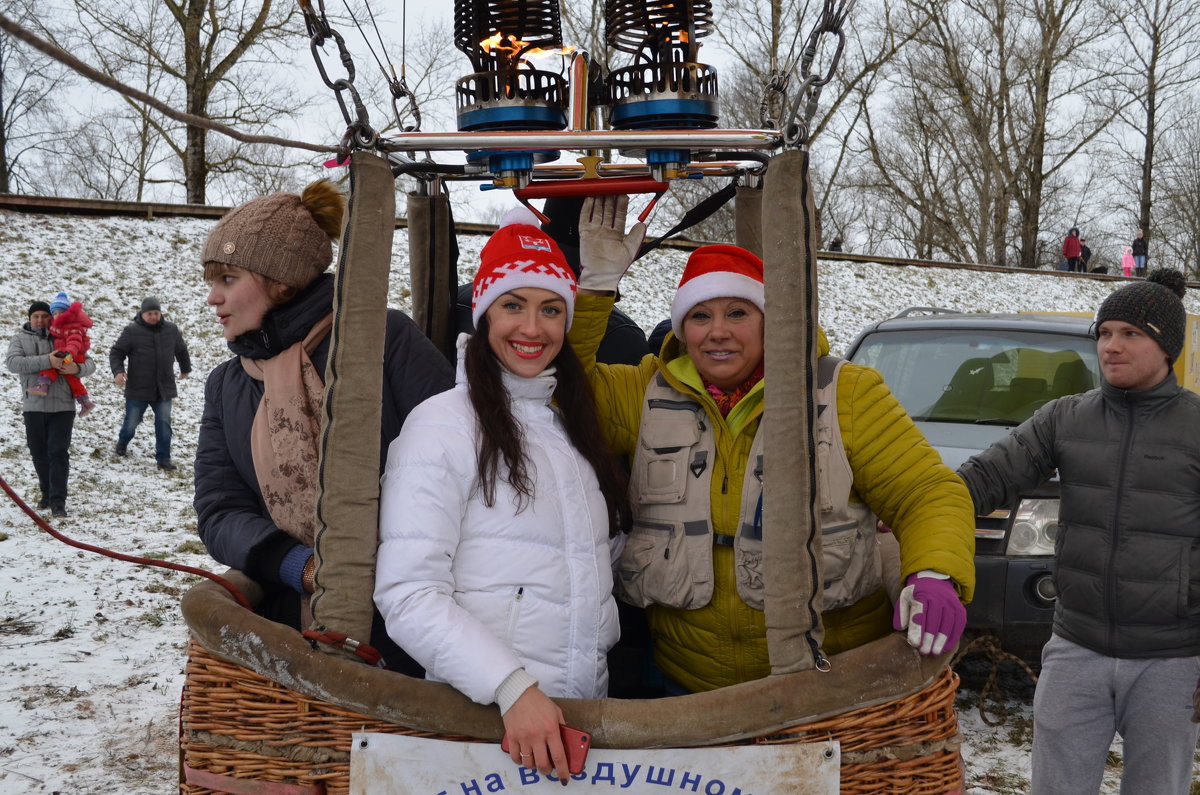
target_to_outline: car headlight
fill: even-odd
[[[1023,499],[1018,505],[1010,532],[1006,553],[1010,555],[1053,555],[1059,528],[1059,498],[1051,499]]]

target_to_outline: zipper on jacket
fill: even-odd
[[[524,589],[521,585],[516,592],[510,610],[510,617],[506,640],[511,644],[519,614],[520,603],[523,598],[523,593]]]
[[[728,476],[724,475],[722,480],[721,493],[726,495],[728,492]]]
[[[1126,404],[1126,421],[1120,450],[1116,494],[1114,502],[1111,524],[1109,558],[1106,564],[1105,575],[1105,612],[1107,627],[1106,637],[1107,643],[1106,654],[1112,654],[1115,649],[1116,627],[1116,607],[1117,591],[1115,581],[1115,567],[1118,550],[1118,521],[1126,477],[1125,472],[1129,451],[1132,445],[1133,425],[1135,417],[1135,407],[1127,392],[1124,396]]]
[[[827,672],[831,670],[831,664],[822,651],[810,632],[806,632],[805,637],[810,647],[814,662],[814,666],[818,671]]]

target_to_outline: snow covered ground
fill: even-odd
[[[61,288],[83,301],[95,324],[92,333],[99,371],[87,383],[99,408],[75,425],[68,518],[55,525],[72,538],[134,555],[160,558],[219,571],[198,540],[191,500],[191,469],[206,372],[229,355],[205,298],[198,256],[212,221],[182,220],[80,219],[0,212],[0,317],[6,325],[5,342],[23,321],[32,298],[50,299]],[[138,567],[70,548],[45,535],[6,498],[0,499],[0,793],[59,793],[121,792],[148,795],[173,791],[176,782],[178,705],[186,635],[177,604],[193,578],[164,570]],[[828,262],[821,267],[822,319],[835,353],[843,351],[862,327],[914,304],[972,311],[1052,309],[1091,312],[1114,286],[1108,282],[1040,275]],[[146,419],[124,460],[112,453],[124,399],[107,374],[107,350],[147,294],[158,295],[168,318],[179,325],[191,350],[195,377],[182,383],[174,411],[176,473],[161,473],[154,466],[152,420]],[[996,728],[986,726],[975,711],[976,690],[962,690],[959,699],[970,793],[1019,793],[1028,789],[1031,687],[1006,668],[1008,722]],[[622,306],[647,331],[665,316],[685,255],[668,251],[647,257],[625,282]],[[4,374],[6,399],[0,403],[0,474],[27,502],[36,502],[38,490],[25,445],[16,376]],[[397,234],[391,303],[407,309],[407,239]],[[462,262],[474,262],[484,238],[462,238]],[[964,679],[979,688],[987,671],[965,667]],[[1188,298],[1188,311],[1200,313],[1199,295]],[[1117,792],[1112,774],[1103,791]]]

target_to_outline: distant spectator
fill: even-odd
[[[38,509],[50,508],[54,517],[65,517],[69,463],[69,451],[75,415],[75,404],[65,378],[60,378],[49,385],[45,395],[27,393],[47,364],[63,375],[90,376],[95,369],[94,359],[90,357],[81,362],[68,361],[67,356],[56,353],[54,343],[49,334],[51,320],[50,305],[43,301],[34,301],[29,308],[27,321],[10,340],[6,360],[9,371],[18,374],[21,380],[22,408],[28,446],[41,489]]]
[[[843,242],[839,235],[830,241],[826,249],[829,252],[843,252]]]
[[[92,344],[87,330],[92,327],[92,321],[84,311],[79,301],[72,302],[65,292],[60,291],[50,305],[52,318],[49,329],[50,336],[53,340],[56,354],[68,362],[83,363]],[[73,397],[80,406],[79,417],[85,417],[95,406],[86,387],[80,378],[74,375],[63,374]],[[58,379],[60,373],[52,367],[47,367],[39,375],[36,383],[26,390],[31,395],[45,397],[50,384]]]
[[[1062,253],[1068,264],[1067,271],[1078,272],[1082,271],[1081,256],[1082,252],[1079,229],[1072,226],[1063,242]]]
[[[1136,236],[1132,243],[1132,254],[1135,262],[1134,275],[1143,279],[1146,275],[1148,252],[1148,242],[1145,237],[1144,229],[1139,228]]]
[[[1123,247],[1122,267],[1123,275],[1127,277],[1131,277],[1136,266],[1136,263],[1130,246]]]
[[[109,361],[115,384],[125,390],[125,417],[119,432],[115,452],[123,457],[147,409],[152,409],[155,417],[155,455],[158,468],[168,472],[177,469],[171,460],[172,429],[171,424],[172,401],[177,394],[174,366],[179,363],[179,379],[187,379],[191,369],[190,356],[178,327],[163,317],[160,302],[154,296],[147,296],[142,302],[133,322],[128,324],[110,350]]]
[[[1090,271],[1089,262],[1092,256],[1092,250],[1086,245],[1086,240],[1081,237],[1080,240],[1080,250],[1081,270],[1085,272]]]

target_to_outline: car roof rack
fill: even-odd
[[[898,318],[902,318],[920,314],[925,315],[956,314],[962,314],[961,311],[937,307],[927,307],[915,306],[905,309],[893,317]]]

